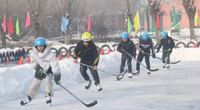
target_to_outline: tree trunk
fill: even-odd
[[[158,29],[156,29],[156,43],[159,44],[160,42],[161,35],[160,37],[161,33],[160,28]],[[154,12],[154,14],[152,14],[152,17],[156,23],[157,17],[157,13],[159,12]]]
[[[160,29],[156,29],[156,37],[157,35],[156,39],[158,45],[160,43],[161,33]]]
[[[70,44],[69,29],[69,25],[68,23],[67,29],[65,35],[65,44]]]
[[[39,24],[40,26],[39,22],[36,21],[34,24],[34,38],[40,37],[38,36],[39,30]]]
[[[4,31],[3,33],[3,29],[1,25],[0,27],[0,32],[2,44],[2,48],[6,48],[6,37]]]
[[[194,28],[194,19],[189,19],[190,29],[190,37],[191,41],[193,39],[195,39]]]

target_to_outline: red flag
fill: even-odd
[[[26,29],[30,24],[30,19],[29,12],[27,12],[26,22],[25,27]]]
[[[6,32],[6,15],[4,15],[2,26],[3,26],[3,31]]]
[[[160,27],[160,19],[159,14],[157,14],[156,25],[156,29],[159,29]]]
[[[91,28],[91,19],[89,14],[88,21],[88,27],[87,31],[90,32]]]
[[[14,27],[12,21],[10,16],[8,28],[8,33],[11,34],[14,32]]]

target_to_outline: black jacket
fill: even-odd
[[[152,54],[155,53],[154,49],[154,45],[152,41],[152,39],[148,38],[147,40],[139,39],[138,45],[139,49],[138,47],[139,51],[143,51],[142,50],[146,53],[150,53],[150,48],[152,52]]]
[[[89,44],[87,48],[83,43],[83,41],[82,41],[78,43],[74,50],[73,57],[75,60],[77,57],[77,56],[81,58],[81,63],[83,63],[89,65],[96,65],[97,67],[99,59],[99,55],[95,44],[91,41],[89,41]]]
[[[117,51],[119,51],[119,52],[123,54],[121,55],[124,55],[128,56],[122,49],[123,47],[123,49],[134,57],[136,56],[136,49],[134,44],[128,37],[127,42],[123,42],[123,40],[118,44]]]
[[[166,39],[162,38],[160,41],[160,43],[157,49],[157,53],[159,51],[162,46],[163,46],[163,50],[166,50],[171,49],[170,52],[172,52],[172,48],[173,49],[175,44],[172,38],[168,36],[167,35]]]

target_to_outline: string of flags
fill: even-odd
[[[6,33],[8,30],[8,34],[10,34],[10,35],[14,33],[14,31],[16,32],[16,35],[20,35],[20,29],[18,17],[15,24],[15,28],[16,30],[14,30],[14,25],[13,24],[11,17],[9,19],[8,26],[7,28],[6,15],[4,15],[3,21],[2,25],[3,31],[4,32]],[[29,27],[31,23],[30,16],[29,17],[29,12],[27,12],[26,20],[25,24],[25,28]]]

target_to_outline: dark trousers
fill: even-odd
[[[142,54],[140,51],[139,54],[137,58],[137,60],[140,62],[142,62],[144,56],[145,58],[145,62],[148,70],[149,68],[150,70],[150,65],[149,58],[150,56],[146,54]],[[140,63],[137,62],[136,65],[136,70],[139,71],[140,71]],[[148,52],[148,54],[149,54],[149,53]]]
[[[162,57],[162,62],[165,63],[169,64],[170,62],[170,56],[171,52],[163,52]],[[167,62],[166,63],[166,61],[167,61]]]
[[[131,73],[132,73],[132,67],[131,60],[132,62],[132,57],[124,55],[122,55],[121,60],[121,62],[120,73],[124,71],[126,61],[127,59],[128,72]]]
[[[84,65],[80,65],[80,72],[83,77],[86,81],[90,80],[90,79],[86,71],[87,71],[87,68],[89,68],[90,71],[95,81],[95,85],[98,85],[100,83],[99,76],[97,71],[91,68],[85,66]],[[91,64],[90,66],[92,66]]]

